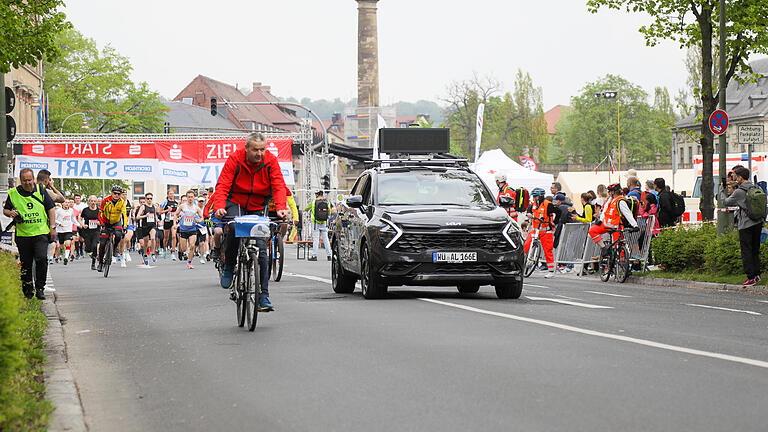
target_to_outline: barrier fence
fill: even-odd
[[[574,269],[578,275],[586,274],[585,268],[590,264],[598,262],[594,258],[600,255],[600,248],[588,235],[590,224],[580,223],[566,223],[563,227],[560,236],[559,244],[554,253],[555,266],[566,265],[574,265]],[[647,218],[637,218],[639,232],[625,232],[625,240],[630,253],[630,261],[634,264],[638,264],[642,270],[646,270],[650,252],[650,241],[655,223],[655,215]],[[607,244],[610,240],[610,234],[603,234],[603,239]],[[542,256],[538,262],[545,262]]]

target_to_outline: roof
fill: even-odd
[[[165,120],[178,132],[207,131],[217,133],[216,129],[221,129],[223,133],[227,129],[239,129],[236,125],[221,115],[212,116],[208,108],[187,104],[175,101],[162,102],[170,109],[165,115]],[[228,134],[233,131],[227,131]]]
[[[547,125],[547,130],[550,135],[555,135],[557,132],[557,123],[559,122],[563,115],[573,110],[573,108],[568,106],[562,105],[556,105],[556,106],[544,113],[544,119]]]
[[[344,129],[344,123],[336,123],[332,128],[328,129],[328,133],[336,136],[343,141],[344,139],[343,133]],[[312,120],[312,127],[316,134],[321,134],[320,129],[321,131],[320,124],[316,120]],[[332,120],[322,120],[322,128],[325,129],[332,125]]]
[[[742,85],[738,83],[735,79],[731,79],[726,88],[726,109],[730,122],[746,119],[764,117],[768,114],[768,69],[768,57],[750,62],[750,66],[754,72],[760,76],[757,82],[749,82]],[[675,123],[675,128],[682,128],[697,127],[701,125],[701,120],[697,119],[700,114],[699,109],[695,113],[682,119]]]
[[[207,87],[211,92],[211,94],[205,94],[206,99],[203,106],[207,109],[208,98],[215,95],[219,100],[219,104],[222,106],[224,101],[246,101],[247,99],[236,87],[199,74],[194,80],[187,85],[174,99],[174,101],[180,101],[185,97],[190,97],[195,99],[195,91],[199,85]],[[291,132],[297,132],[299,128],[298,124],[294,125],[284,123],[274,124],[271,120],[262,110],[269,107],[250,105],[232,105],[228,107],[227,112],[230,120],[240,128],[248,128],[244,126],[242,122],[255,122],[260,124],[273,126],[280,129]]]
[[[294,127],[298,129],[300,125],[300,119],[295,115],[295,111],[286,107],[281,107],[274,105],[264,105],[256,107],[273,125],[278,126],[284,125],[287,127]],[[272,95],[266,86],[258,86],[254,84],[253,91],[246,96],[246,100],[254,102],[279,102],[279,99]]]

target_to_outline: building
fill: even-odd
[[[573,108],[568,106],[562,105],[557,105],[544,113],[544,119],[546,123],[548,134],[552,137],[557,134],[557,124],[563,117],[568,115],[569,113],[573,111]]]
[[[41,100],[41,95],[43,91],[43,82],[42,61],[36,67],[25,65],[18,68],[11,68],[10,72],[5,74],[5,85],[13,90],[16,96],[16,106],[10,114],[14,119],[17,129],[17,133],[40,133],[39,124]]]
[[[761,77],[755,82],[740,83],[734,79],[729,82],[726,91],[726,109],[729,119],[729,125],[725,135],[726,139],[727,153],[744,153],[748,152],[747,145],[739,143],[738,136],[739,125],[764,126],[768,123],[768,70],[768,58],[750,62],[751,69]],[[675,136],[676,156],[679,168],[689,168],[693,167],[694,155],[701,155],[701,147],[698,137],[701,132],[702,116],[702,106],[697,106],[694,113],[676,122],[673,129]],[[768,150],[764,139],[762,143],[754,145],[752,151],[757,152],[764,152]],[[716,136],[714,143],[716,155],[719,151],[719,144]]]
[[[170,128],[170,133],[230,133],[242,130],[238,126],[222,115],[212,116],[209,108],[207,108],[182,102],[172,101],[163,102],[169,109],[165,116],[166,126]]]

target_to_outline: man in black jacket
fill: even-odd
[[[657,216],[661,227],[665,227],[674,226],[676,223],[675,217],[670,213],[673,208],[672,197],[671,193],[667,191],[665,181],[663,178],[656,178],[654,181],[654,188],[658,194],[658,209]]]

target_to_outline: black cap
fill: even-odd
[[[320,190],[316,192],[316,196],[317,195],[323,196],[324,194],[325,193],[321,190]]]

